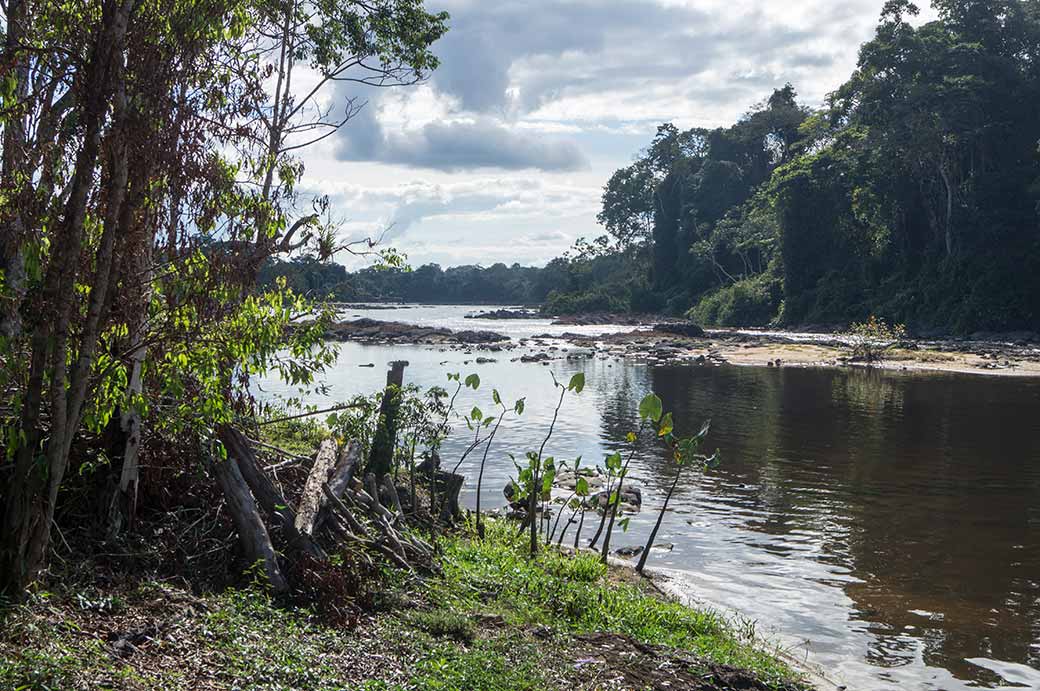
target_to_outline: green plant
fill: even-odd
[[[475,628],[472,621],[467,617],[456,612],[448,610],[436,610],[413,612],[406,617],[406,621],[412,625],[428,633],[433,636],[452,639],[461,642],[469,642],[473,640],[475,632]]]
[[[479,537],[484,538],[484,529],[481,514],[481,493],[483,477],[489,451],[503,420],[510,410],[502,401],[501,396],[497,389],[492,389],[493,402],[498,406],[500,410],[491,433],[487,438],[479,468],[476,490],[476,529]],[[526,402],[521,398],[514,403],[511,410],[517,415],[522,415]],[[485,424],[489,424],[492,418],[485,419]]]
[[[906,325],[898,324],[891,325],[881,318],[871,315],[866,322],[854,323],[842,334],[848,342],[852,360],[872,365],[882,360],[885,352],[907,337]]]
[[[538,552],[538,538],[542,522],[538,517],[539,503],[543,510],[542,515],[547,516],[546,506],[551,499],[551,492],[556,473],[556,463],[554,457],[544,457],[545,448],[553,434],[566,394],[572,392],[577,395],[581,393],[585,385],[585,374],[580,372],[573,375],[566,386],[562,384],[552,375],[554,387],[559,391],[559,396],[549,428],[537,451],[527,451],[525,457],[527,462],[524,467],[517,463],[514,456],[513,461],[519,475],[512,483],[514,494],[518,501],[523,500],[527,501],[527,514],[522,528],[529,528],[529,552],[532,557]],[[548,524],[544,528],[548,533]]]
[[[716,468],[720,461],[720,455],[718,451],[711,457],[702,456],[698,452],[701,443],[710,429],[710,421],[705,423],[696,435],[689,437],[679,437],[674,434],[674,427],[671,413],[663,414],[663,405],[660,398],[654,394],[649,394],[639,408],[641,417],[653,425],[659,438],[668,446],[676,466],[675,475],[637,565],[636,571],[641,573],[657,535],[671,499],[680,479],[682,467],[695,462],[700,463],[706,468]]]

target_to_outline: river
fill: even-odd
[[[588,464],[625,445],[625,434],[637,426],[636,409],[644,393],[657,392],[681,432],[694,432],[706,418],[713,421],[707,447],[722,450],[723,466],[707,474],[687,470],[657,540],[675,545],[671,551],[653,551],[649,564],[683,571],[699,597],[753,619],[760,633],[779,642],[851,689],[909,689],[1040,688],[1040,379],[828,369],[644,364],[619,358],[559,359],[546,365],[513,361],[522,351],[482,353],[418,346],[366,346],[342,343],[338,363],[324,377],[330,392],[307,402],[327,404],[382,387],[388,361],[407,360],[406,380],[421,387],[447,386],[446,372],[479,373],[481,390],[462,394],[456,407],[491,409],[491,386],[506,399],[527,398],[524,416],[504,422],[484,477],[483,506],[503,506],[501,490],[514,470],[507,454],[536,448],[551,420],[554,396],[550,371],[563,382],[578,370],[586,373],[586,391],[567,398],[547,452],[563,460],[581,455]],[[563,331],[601,333],[605,327],[551,327],[547,320],[493,321],[463,319],[478,308],[461,306],[411,307],[392,310],[347,310],[343,315],[460,328],[496,330],[516,338]],[[675,471],[662,449],[651,444],[632,461],[632,475],[644,492],[644,505],[626,534],[616,533],[614,546],[642,544]],[[472,507],[475,497],[475,462],[462,465],[468,480],[462,499]],[[460,434],[445,446],[444,460],[453,465],[463,441]],[[293,392],[269,381],[263,388],[271,396]],[[477,355],[498,358],[494,363],[475,364]]]

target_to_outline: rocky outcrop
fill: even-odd
[[[465,315],[465,319],[509,320],[536,319],[545,318],[539,312],[532,310],[521,310],[499,309],[498,310],[486,311]]]
[[[380,344],[454,344],[483,345],[506,342],[510,339],[506,336],[491,331],[475,330],[452,331],[446,328],[429,327],[396,322],[387,322],[366,318],[341,322],[330,325],[326,336],[332,340]]]

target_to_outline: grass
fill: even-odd
[[[741,636],[716,612],[693,609],[662,599],[647,580],[620,581],[592,554],[567,555],[544,549],[533,562],[525,555],[525,541],[517,536],[514,525],[491,520],[485,540],[453,539],[444,543],[444,579],[434,582],[425,592],[430,606],[444,612],[498,615],[511,627],[547,627],[565,635],[613,632],[630,636],[638,642],[689,651],[710,662],[752,670],[765,683],[780,685],[793,678],[791,670],[774,656]]]
[[[315,451],[324,439],[328,438],[330,434],[329,429],[316,417],[307,417],[266,424],[261,429],[262,434],[261,441],[277,446],[284,450],[297,455],[307,457],[313,456]],[[280,416],[282,412],[276,411],[272,414],[276,418]]]
[[[477,689],[482,691],[625,688],[687,688],[682,683],[644,684],[645,671],[668,667],[673,652],[692,660],[697,680],[710,677],[710,665],[720,663],[752,670],[762,685],[748,688],[790,689],[791,671],[753,644],[714,613],[689,609],[657,598],[644,581],[607,570],[592,555],[567,556],[549,551],[529,561],[512,525],[489,520],[487,540],[458,536],[441,539],[443,576],[421,580],[395,572],[387,573],[382,610],[367,615],[353,631],[329,627],[307,609],[279,607],[259,590],[234,590],[201,596],[165,584],[149,583],[121,590],[36,594],[30,603],[8,611],[0,627],[0,689],[78,691],[82,689],[229,691],[423,691]],[[645,656],[652,667],[637,667],[645,645],[664,646]],[[720,684],[698,688],[731,688]]]

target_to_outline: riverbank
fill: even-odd
[[[606,315],[592,316],[578,322],[552,323],[556,326],[586,326],[584,333],[559,330],[516,339],[498,331],[454,329],[364,318],[335,324],[329,329],[329,339],[373,345],[425,345],[456,349],[499,352],[520,348],[512,359],[538,363],[584,356],[629,358],[657,364],[690,363],[766,367],[865,367],[850,357],[849,339],[839,334],[725,329],[702,329],[694,324],[678,321],[654,322],[642,318],[623,322],[632,329],[604,334],[588,327],[620,325],[616,322],[605,324]],[[1005,337],[994,336],[985,340],[955,339],[935,340],[909,339],[883,351],[883,358],[870,366],[883,370],[977,374],[1040,378],[1040,344],[1030,335],[1009,334]]]
[[[550,550],[529,561],[511,524],[491,522],[484,542],[458,536],[441,540],[443,574],[422,580],[396,573],[372,599],[372,606],[350,629],[328,625],[308,610],[277,607],[261,590],[230,590],[221,594],[195,595],[179,584],[149,582],[117,587],[82,586],[59,593],[39,593],[30,604],[8,613],[0,638],[0,685],[4,688],[137,689],[266,689],[319,691],[348,688],[371,690],[408,689],[670,689],[790,691],[801,688],[793,672],[748,631],[737,632],[717,614],[666,601],[649,580],[636,578],[628,569],[602,567],[593,555],[566,556]]]
[[[814,334],[708,329],[703,337],[675,336],[672,325],[666,331],[654,328],[596,337],[566,336],[570,343],[598,352],[637,358],[661,363],[689,361],[701,364],[726,363],[741,366],[777,367],[863,367],[867,365],[850,358],[848,341],[836,334]],[[882,359],[870,365],[881,370],[940,372],[1032,377],[1040,377],[1040,344],[1031,341],[909,340],[883,351]]]

